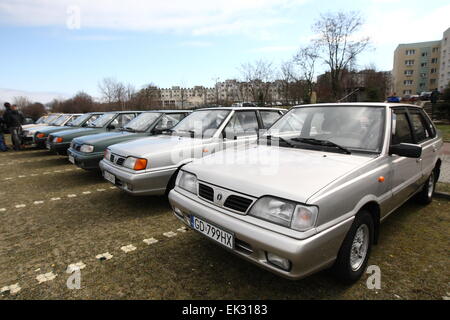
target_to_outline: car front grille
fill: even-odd
[[[250,199],[235,195],[230,195],[226,200],[224,204],[224,207],[226,207],[236,211],[242,212],[246,212],[249,207],[253,201]]]
[[[111,162],[120,166],[122,166],[125,161],[125,158],[114,154],[111,154],[110,157],[110,162]]]
[[[200,183],[199,186],[199,196],[207,200],[212,201],[214,200],[214,191],[212,187]]]

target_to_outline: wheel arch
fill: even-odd
[[[370,201],[368,202],[362,206],[358,212],[364,211],[368,211],[372,217],[373,218],[374,226],[374,244],[378,243],[379,236],[380,220],[380,208],[379,204],[375,201]]]

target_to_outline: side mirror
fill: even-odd
[[[422,153],[422,147],[418,145],[405,143],[401,143],[399,144],[390,146],[389,150],[389,154],[393,154],[404,157],[413,158],[420,158]]]
[[[107,129],[110,130],[114,130],[116,128],[115,125],[110,124],[110,125],[107,126]]]

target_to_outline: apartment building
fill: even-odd
[[[439,74],[440,72],[439,83],[439,91],[443,91],[443,90],[450,82],[450,28],[449,28],[444,32],[443,37],[441,44],[440,67]]]
[[[393,88],[395,93],[400,96],[418,94],[425,91],[431,91],[439,87],[439,70],[441,55],[441,40],[435,41],[404,44],[399,44],[394,53],[393,84]]]
[[[254,83],[250,84],[233,79],[216,83],[215,87],[210,88],[201,86],[196,86],[192,88],[186,88],[178,86],[173,86],[170,88],[163,88],[159,89],[160,93],[160,105],[164,108],[188,109],[206,105],[217,104],[231,105],[232,103],[250,101],[256,101],[260,97],[252,97],[258,89],[267,88],[267,97],[266,101],[270,101],[277,102],[282,100],[281,93],[281,84],[277,81],[269,83]]]

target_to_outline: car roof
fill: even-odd
[[[351,106],[372,107],[391,107],[389,108],[398,107],[409,107],[422,108],[421,106],[409,104],[396,103],[376,102],[365,102],[353,103],[342,102],[340,103],[324,103],[312,104],[298,105],[291,108],[295,108],[307,107],[316,106]]]
[[[207,107],[203,108],[200,108],[194,111],[207,110],[271,110],[286,111],[286,109],[282,108],[264,107]]]

